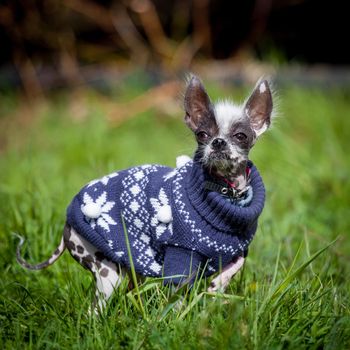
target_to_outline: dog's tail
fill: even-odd
[[[50,258],[45,261],[35,265],[33,265],[27,262],[21,255],[21,248],[23,245],[24,241],[25,241],[23,237],[17,234],[15,234],[20,240],[20,241],[17,247],[16,254],[16,258],[18,263],[23,267],[27,269],[34,270],[40,270],[45,268],[51,265],[61,256],[64,251],[66,247],[64,242],[64,238],[63,236],[59,245]]]

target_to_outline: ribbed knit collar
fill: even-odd
[[[250,161],[248,165],[251,169],[250,180],[250,184],[253,190],[253,197],[250,205],[244,207],[240,207],[230,202],[220,194],[216,192],[210,192],[204,189],[204,182],[209,176],[203,169],[197,161],[192,162],[192,169],[189,170],[185,179],[185,186],[188,197],[193,207],[202,218],[210,225],[221,231],[227,232],[231,232],[233,228],[238,228],[241,226],[246,226],[254,223],[261,213],[263,209],[265,200],[265,188],[261,177],[256,167]]]

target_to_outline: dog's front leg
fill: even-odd
[[[224,267],[220,274],[212,280],[208,289],[208,293],[209,292],[225,291],[225,290],[229,283],[231,279],[242,267],[245,259],[242,257],[238,257],[235,261],[230,263]]]

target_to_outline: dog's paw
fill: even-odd
[[[210,285],[208,288],[208,292],[212,293],[216,292],[220,292],[223,293],[227,287],[230,281],[230,278],[225,278],[225,276],[223,276],[219,275],[211,281]]]
[[[213,282],[211,282],[209,288],[208,286],[207,292],[212,293],[218,292],[220,289],[218,285]]]
[[[233,276],[241,269],[244,263],[244,258],[242,257],[238,257],[238,259],[234,262],[233,262],[226,266],[224,270],[217,276],[213,279],[208,289],[208,292],[217,292],[219,291],[224,292]]]

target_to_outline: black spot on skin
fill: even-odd
[[[107,277],[109,273],[109,270],[106,268],[102,268],[104,269],[100,270],[100,275],[103,277]]]
[[[69,241],[65,241],[65,244],[68,250],[71,251],[75,251],[76,249],[74,242],[67,240]]]
[[[94,261],[93,257],[90,255],[88,255],[82,258],[82,265],[87,268],[90,269],[92,268],[92,264]]]
[[[82,246],[78,245],[77,245],[76,249],[77,247],[77,251],[79,254],[83,254],[85,250]]]
[[[59,250],[61,249],[57,248],[54,253],[54,255],[59,255],[61,251]]]
[[[105,259],[105,257],[103,253],[101,252],[97,252],[96,251],[95,256],[98,261],[101,261]]]
[[[100,261],[96,260],[95,263],[98,269],[100,269],[102,265]]]
[[[74,254],[72,254],[72,256],[77,262],[81,263],[81,259],[78,255]]]

